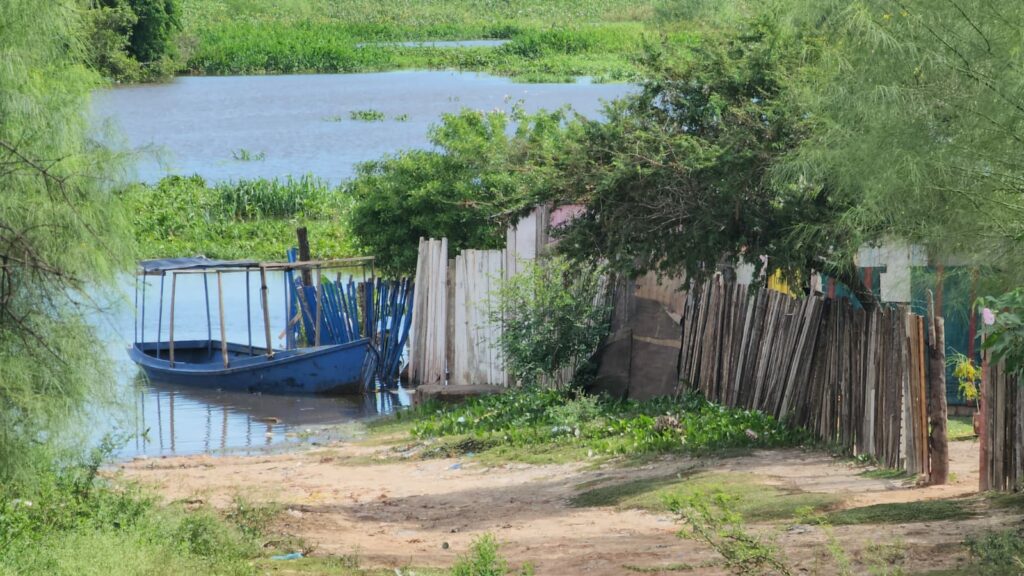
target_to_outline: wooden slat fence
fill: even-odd
[[[446,379],[446,364],[448,292],[447,240],[421,239],[420,243],[415,284],[412,325],[409,354],[409,379],[415,385],[444,383]]]
[[[929,474],[928,377],[929,352],[934,350],[926,338],[925,319],[904,307],[880,308],[870,312],[853,308],[847,300],[827,300],[817,295],[798,299],[776,291],[727,283],[718,277],[689,290],[684,301],[680,358],[680,385],[699,390],[710,400],[727,405],[759,410],[810,430],[817,438],[853,453],[872,455],[884,465],[917,474]]]
[[[505,276],[506,250],[465,250],[454,259],[454,285],[451,290],[453,298],[448,313],[451,319],[448,339],[450,366],[449,385],[486,384],[507,385],[507,378],[497,343],[502,333],[501,323],[491,321],[490,314],[497,306],[496,295],[501,279]]]
[[[1024,489],[1024,399],[1018,375],[1007,372],[1004,362],[991,363],[987,355],[984,359],[984,377],[981,390],[980,471],[980,490],[1017,491]]]

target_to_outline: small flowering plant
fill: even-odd
[[[982,349],[990,352],[993,363],[1004,359],[1007,371],[1019,373],[1024,369],[1024,288],[1018,288],[999,296],[979,298],[975,305],[981,316],[983,326],[981,331]]]
[[[951,359],[951,363],[953,367],[953,375],[958,379],[958,388],[961,398],[977,406],[979,398],[979,390],[981,378],[981,369],[974,364],[973,360],[962,354],[955,354]]]

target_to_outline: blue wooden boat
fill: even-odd
[[[139,290],[136,282],[136,308],[141,314],[141,322],[136,321],[134,342],[128,353],[152,381],[204,388],[287,394],[358,394],[371,385],[380,353],[371,346],[371,339],[355,331],[343,335],[324,334],[322,343],[321,326],[323,285],[320,281],[321,269],[372,264],[372,258],[306,262],[263,263],[252,261],[222,261],[203,258],[178,258],[174,259],[142,261],[139,266],[138,277],[160,276],[160,306],[157,321],[157,341],[146,341],[145,281],[141,283],[143,307],[139,309]],[[306,310],[315,310],[316,321],[303,333],[307,345],[298,346],[290,336],[286,349],[275,349],[272,345],[268,303],[267,271],[315,271],[317,288],[313,288],[314,302],[302,302]],[[222,274],[244,273],[246,280],[246,309],[250,310],[249,279],[252,272],[259,273],[264,343],[263,347],[254,346],[251,320],[247,320],[248,338],[246,343],[228,342],[225,331]],[[174,341],[176,279],[181,274],[202,274],[206,293],[207,339]],[[220,339],[212,338],[208,276],[216,276],[217,300],[220,311]],[[164,281],[167,276],[171,277],[168,340],[162,340]],[[299,298],[288,289],[290,298]]]
[[[227,342],[228,361],[226,368],[220,341],[195,340],[175,342],[175,360],[173,364],[169,361],[169,346],[167,342],[135,343],[129,352],[130,356],[143,370],[151,380],[169,384],[240,391],[285,394],[357,394],[363,391],[363,366],[367,359],[368,338],[343,344],[301,348],[290,350],[275,350],[272,357],[268,357],[263,348],[250,348],[245,344]]]

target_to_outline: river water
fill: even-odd
[[[432,71],[402,71],[386,73],[218,77],[182,77],[171,83],[116,88],[96,94],[93,107],[97,120],[109,120],[127,140],[121,143],[144,154],[137,165],[137,178],[151,183],[168,174],[198,174],[211,181],[294,176],[311,173],[335,183],[352,176],[356,163],[375,159],[402,149],[429,147],[428,129],[444,115],[466,108],[477,110],[509,110],[519,102],[525,110],[554,109],[567,105],[587,117],[599,117],[603,100],[617,99],[635,88],[621,84],[594,84],[584,81],[571,84],[520,84],[504,78],[475,73]],[[384,114],[385,120],[370,122],[350,119],[352,111],[376,110]],[[254,159],[241,160],[243,149]]]
[[[109,309],[96,323],[115,368],[120,388],[119,405],[102,407],[95,418],[106,425],[96,428],[96,438],[112,431],[128,439],[117,455],[125,457],[214,452],[248,453],[292,442],[316,442],[353,432],[335,424],[373,418],[410,404],[410,392],[401,387],[353,397],[289,396],[238,392],[177,386],[145,380],[127,355],[127,348],[134,339],[149,341],[169,339],[171,277],[165,279],[161,315],[160,277],[148,277],[144,285],[126,277],[123,300],[132,301]],[[220,323],[216,276],[210,275],[205,286],[202,275],[180,275],[177,283],[175,305],[175,340],[219,338]],[[248,285],[244,274],[223,274],[224,320],[228,341],[262,346],[265,340],[257,271],[252,273]],[[283,273],[268,273],[270,319],[274,348],[284,348],[282,333],[286,320]],[[145,317],[133,313],[137,285],[140,311],[145,303]],[[206,306],[207,289],[210,300],[209,318]]]
[[[406,71],[362,74],[221,77],[185,77],[168,84],[121,87],[99,92],[93,100],[96,124],[114,128],[122,139],[110,143],[139,152],[135,178],[151,183],[168,174],[198,174],[211,181],[312,174],[336,184],[352,175],[356,164],[404,149],[429,147],[428,130],[443,114],[466,109],[507,111],[518,104],[528,111],[568,106],[588,117],[599,117],[603,101],[619,97],[636,88],[614,84],[518,84],[506,79],[477,73]],[[95,436],[116,430],[128,438],[118,456],[125,457],[204,453],[245,453],[294,442],[310,442],[347,433],[344,423],[370,418],[409,404],[410,394],[401,388],[358,397],[306,397],[263,395],[183,388],[142,380],[125,349],[136,336],[154,340],[159,320],[162,340],[167,338],[170,280],[165,287],[164,314],[159,318],[159,278],[150,278],[145,290],[145,333],[140,322],[133,324],[135,301],[134,277],[125,281],[120,306],[96,321],[115,366],[125,406],[118,410],[104,409],[96,414]],[[246,312],[244,275],[224,275],[225,319],[229,341],[247,342],[250,320],[255,343],[262,343],[262,320],[255,274],[249,284],[250,314]],[[175,339],[207,337],[207,316],[201,275],[179,277],[175,313]],[[284,328],[283,277],[271,275],[271,323],[275,340]],[[219,336],[215,278],[210,277],[212,335]],[[384,113],[385,120],[369,122],[350,119],[351,111],[374,110]],[[260,160],[236,160],[243,149]]]

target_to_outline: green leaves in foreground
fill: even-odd
[[[412,431],[419,438],[468,435],[479,440],[482,446],[570,446],[605,454],[642,453],[689,450],[797,445],[806,440],[805,432],[784,427],[773,418],[760,412],[726,408],[708,402],[698,395],[690,394],[681,398],[644,401],[615,401],[570,391],[526,387],[512,390],[504,394],[473,399],[461,406],[420,413]]]

